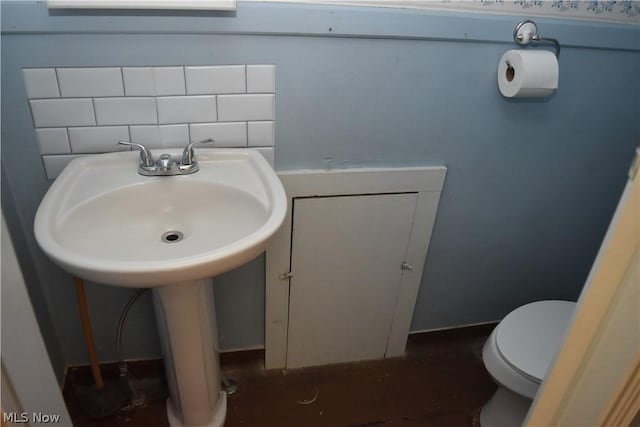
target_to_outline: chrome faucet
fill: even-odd
[[[161,154],[157,161],[155,161],[150,151],[144,145],[125,141],[118,141],[119,145],[131,146],[140,150],[140,161],[138,169],[139,174],[145,176],[161,176],[184,175],[195,173],[199,170],[199,166],[196,160],[193,147],[197,144],[210,143],[214,143],[214,139],[207,139],[205,140],[192,142],[187,145],[183,152],[179,163],[168,153]]]

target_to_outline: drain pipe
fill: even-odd
[[[122,357],[122,336],[127,315],[133,305],[143,293],[149,290],[149,288],[144,288],[139,290],[129,299],[120,316],[117,328],[116,339],[116,351],[117,361],[119,368],[120,381],[126,387],[129,392],[129,402],[132,407],[138,407],[145,404],[146,398],[143,393],[137,391],[134,386],[129,373],[127,364]],[[222,376],[222,389],[229,395],[234,394],[238,388],[237,384],[232,378]],[[162,239],[171,243],[182,238],[182,233],[178,231],[171,231],[164,234]],[[177,235],[179,238],[172,238]]]
[[[129,392],[129,402],[131,406],[136,407],[144,405],[146,401],[146,396],[142,393],[137,391],[133,384],[131,377],[128,370],[128,366],[122,356],[122,335],[126,318],[131,308],[138,298],[148,290],[148,287],[137,291],[129,300],[123,310],[120,316],[117,328],[116,339],[116,353],[119,370],[120,381],[126,388]]]

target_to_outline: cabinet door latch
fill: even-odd
[[[292,276],[293,278],[293,273],[291,272],[286,272],[279,275],[279,277],[280,280],[286,280],[291,278]]]

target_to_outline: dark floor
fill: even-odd
[[[225,427],[246,426],[309,427],[440,426],[445,427],[472,426],[478,410],[495,390],[495,386],[482,364],[480,353],[482,345],[494,325],[431,333],[410,335],[405,358],[400,358],[291,370],[263,370],[262,350],[220,355],[223,373],[237,382],[240,387],[236,393],[228,397],[228,412]],[[130,368],[138,387],[144,390],[151,400],[146,406],[122,411],[114,417],[99,421],[91,421],[82,415],[73,393],[91,380],[89,368],[76,368],[69,371],[64,394],[75,426],[119,426],[159,427],[168,426],[165,414],[166,385],[164,381],[161,361],[132,363]],[[117,368],[113,365],[103,367],[105,378],[117,378]]]

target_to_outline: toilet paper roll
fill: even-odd
[[[551,95],[558,86],[559,68],[557,58],[552,52],[544,50],[533,50],[529,51],[517,50],[509,50],[503,54],[498,65],[498,85],[503,97],[541,97]]]

